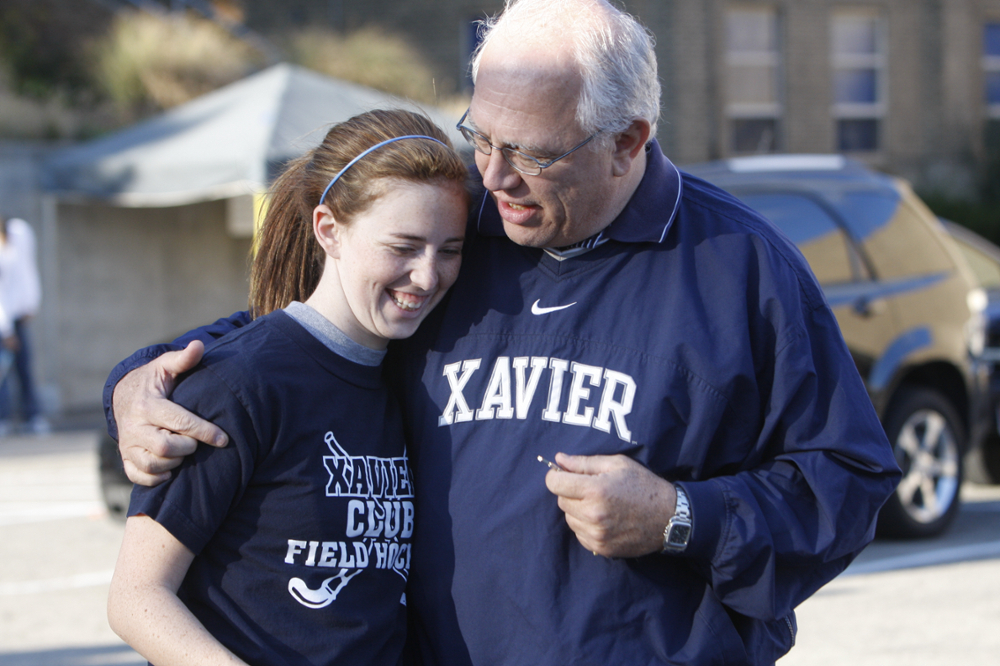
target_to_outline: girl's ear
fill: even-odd
[[[314,208],[312,221],[314,234],[317,240],[328,256],[339,259],[340,243],[340,237],[343,227],[337,223],[330,208],[323,204]]]

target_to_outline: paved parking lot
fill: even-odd
[[[843,575],[829,584],[797,610],[799,636],[795,649],[779,662],[779,666],[939,666],[943,665],[994,666],[1000,662],[1000,515],[1000,488],[967,484],[963,490],[964,507],[952,528],[943,538],[921,542],[874,542]]]
[[[107,624],[104,604],[122,533],[122,524],[108,519],[99,491],[96,451],[97,434],[87,432],[57,433],[44,438],[14,437],[0,439],[0,560],[4,565],[0,570],[0,663],[4,666],[98,666],[114,664],[145,664],[145,660],[123,645]]]
[[[43,438],[17,437],[0,439],[0,606],[0,666],[104,666],[146,663],[111,633],[105,619],[105,599],[123,527],[106,515],[99,492],[94,432],[57,433]],[[963,490],[966,504],[953,529],[942,539],[923,542],[875,542],[849,570],[800,607],[798,645],[778,666],[937,666],[949,664],[994,666],[1000,654],[1000,508],[1000,488],[968,485]]]

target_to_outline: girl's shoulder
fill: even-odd
[[[306,364],[303,351],[295,338],[294,322],[282,312],[276,311],[230,333],[207,349],[200,364],[184,377],[178,389],[186,384],[199,386],[204,390],[214,385],[221,389],[225,388],[238,396],[260,395],[269,388],[276,389],[283,378],[290,376],[290,369],[302,370],[297,366]]]

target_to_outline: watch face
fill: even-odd
[[[674,523],[670,528],[667,541],[668,545],[673,546],[686,546],[691,533],[691,526],[684,524]]]

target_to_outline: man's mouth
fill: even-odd
[[[498,201],[498,205],[501,216],[506,222],[517,225],[529,224],[536,216],[539,210],[538,206],[530,204],[523,204],[506,201]]]
[[[419,310],[430,297],[426,295],[422,296],[405,292],[393,291],[389,291],[390,298],[397,306],[406,311],[411,312],[415,312]]]

